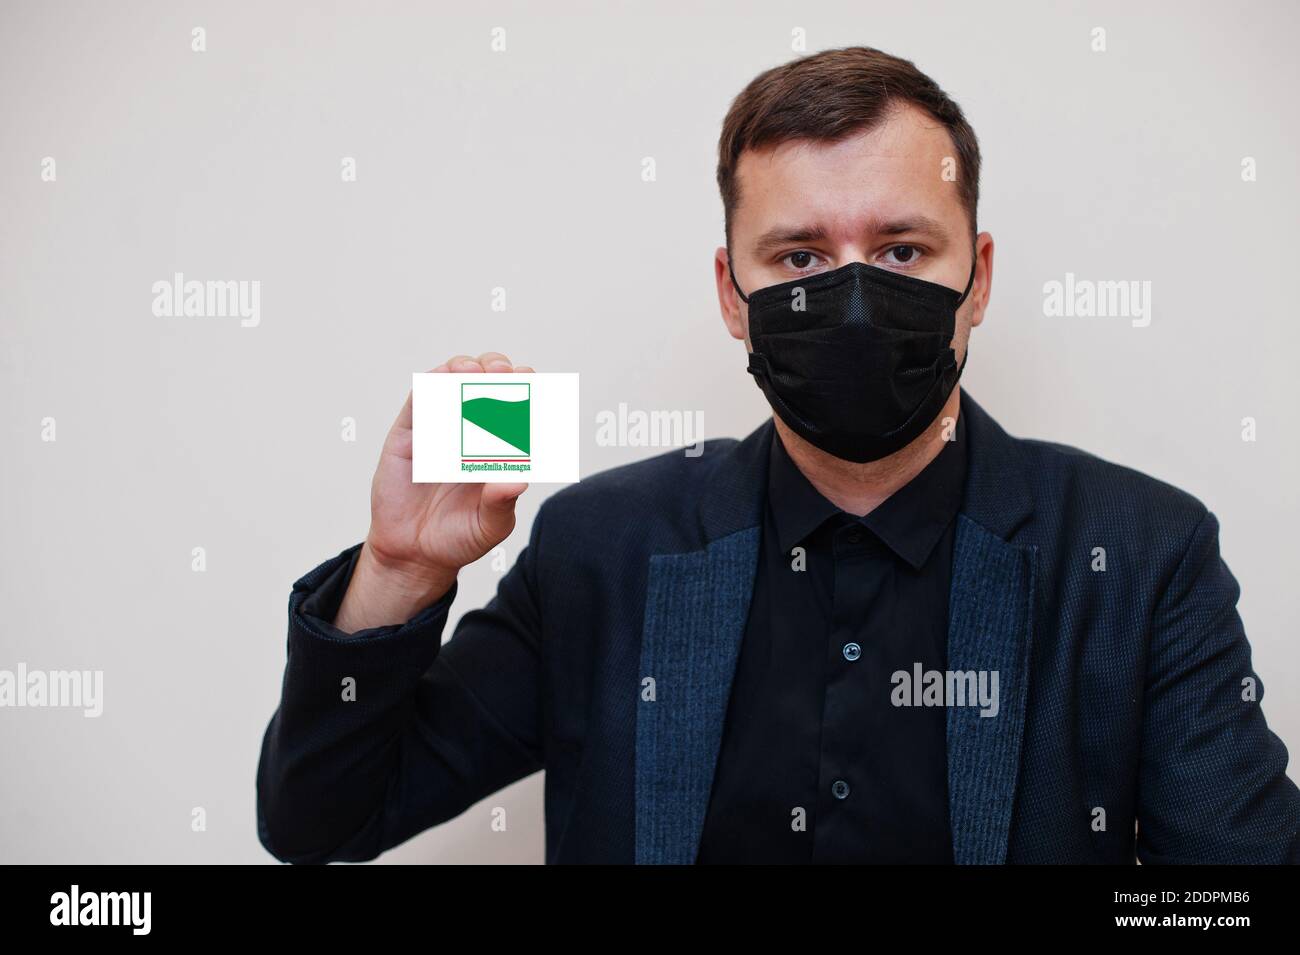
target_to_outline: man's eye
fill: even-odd
[[[910,264],[918,259],[920,255],[920,251],[917,247],[909,245],[898,245],[889,249],[886,254],[894,257],[892,261],[896,264]]]
[[[802,270],[811,266],[816,257],[813,253],[806,251],[796,251],[785,256],[783,260],[793,268],[797,270]]]

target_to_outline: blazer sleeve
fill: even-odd
[[[360,546],[356,544],[295,582],[289,601],[287,656],[279,705],[264,734],[256,780],[256,809],[259,840],[281,862],[367,861],[427,828],[450,819],[493,792],[542,768],[539,716],[540,617],[534,565],[542,520],[539,512],[529,541],[485,608],[465,613],[448,643],[440,642],[457,587],[405,624],[344,634],[330,626]]]
[[[1236,605],[1241,588],[1220,556],[1217,518],[1207,510],[1199,522],[1158,603],[1153,624],[1146,682],[1139,781],[1137,855],[1141,863],[1300,863],[1297,822],[1300,817],[1300,792],[1286,774],[1288,754],[1285,745],[1268,727],[1261,707],[1263,686],[1251,667],[1251,652]]]

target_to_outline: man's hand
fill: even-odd
[[[473,483],[465,484],[412,483],[412,400],[410,393],[386,439],[372,483],[370,528],[334,624],[346,634],[373,627],[404,623],[445,594],[453,584],[460,568],[482,557],[511,533],[515,523],[515,502],[528,484]],[[475,359],[459,354],[431,371],[435,373],[511,372],[532,373],[531,366],[515,366],[501,353],[487,352]]]

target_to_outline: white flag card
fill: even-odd
[[[577,373],[417,373],[413,375],[413,481],[417,483],[573,483],[579,480],[579,377]]]

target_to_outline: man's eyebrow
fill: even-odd
[[[947,231],[939,221],[923,215],[918,215],[907,218],[877,223],[872,230],[875,234],[891,236],[908,233],[926,235],[936,238],[947,238]]]
[[[868,234],[880,236],[893,236],[905,234],[925,235],[941,239],[947,237],[947,231],[939,221],[924,215],[917,215],[905,218],[871,223],[866,230]],[[808,226],[794,227],[778,226],[761,235],[753,247],[759,255],[790,245],[823,241],[827,236],[825,229],[819,226]]]
[[[826,231],[819,226],[790,227],[778,226],[761,235],[753,247],[759,255],[788,245],[823,241],[826,237]]]

